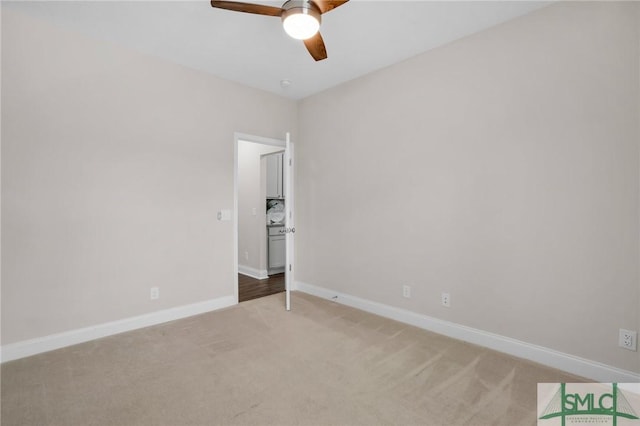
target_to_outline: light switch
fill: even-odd
[[[255,216],[257,215],[257,208],[253,207],[255,208],[252,208],[252,215]]]
[[[221,221],[230,221],[231,219],[231,210],[227,209],[223,209],[225,210],[220,210],[217,215],[218,220]]]

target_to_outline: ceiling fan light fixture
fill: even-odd
[[[287,4],[284,5],[285,10],[282,15],[283,26],[286,33],[294,39],[304,40],[312,37],[319,31],[321,20],[321,14],[313,4],[305,1],[301,2],[295,2],[291,1],[293,7],[286,8]]]
[[[330,11],[348,2],[350,0],[287,0],[280,8],[261,4],[247,3],[241,1],[211,0],[211,7],[233,11],[281,18],[286,33],[293,38],[303,40],[304,45],[315,61],[320,61],[327,58],[326,46],[319,30],[321,23],[321,15]]]

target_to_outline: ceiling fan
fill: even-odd
[[[284,3],[281,8],[264,5],[231,1],[225,1],[211,0],[211,7],[247,13],[278,17],[282,19],[284,29],[291,37],[302,40],[312,57],[317,61],[328,58],[324,42],[319,31],[321,20],[321,15],[334,9],[349,1],[347,0],[289,0]]]

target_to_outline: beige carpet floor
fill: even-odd
[[[219,311],[94,341],[3,364],[1,371],[2,425],[82,425],[476,425],[536,425],[536,382],[577,382],[579,378],[526,361],[445,337],[304,294],[293,294],[293,312],[284,312],[282,294],[277,294]]]

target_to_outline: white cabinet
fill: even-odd
[[[273,237],[269,237],[269,268],[272,269],[280,268],[284,268],[286,261],[285,257],[286,247],[286,242],[284,234],[283,236]]]
[[[286,262],[286,238],[284,232],[284,226],[276,226],[272,227],[268,227],[268,265],[269,273],[274,273],[283,272]]]
[[[266,194],[267,198],[284,198],[283,177],[283,162],[284,154],[282,153],[271,154],[266,156],[267,178],[267,185]]]

